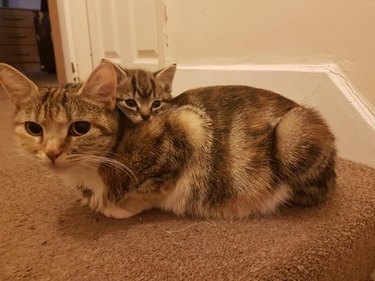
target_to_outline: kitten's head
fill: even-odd
[[[59,86],[38,87],[21,73],[6,64],[0,64],[0,84],[9,95],[16,108],[14,119],[15,131],[15,137],[21,149],[35,157],[38,161],[57,172],[63,172],[78,164],[92,166],[112,147],[117,131],[118,113],[115,109],[116,105],[116,89],[117,81],[115,71],[111,65],[103,63],[93,71],[86,83],[82,84],[70,84]]]
[[[171,93],[173,80],[176,69],[176,65],[174,64],[156,72],[151,72],[139,69],[124,69],[114,65],[118,77],[117,96],[117,105],[122,112],[134,123],[138,123],[146,121],[153,116],[161,112],[168,106],[168,102],[173,99]]]

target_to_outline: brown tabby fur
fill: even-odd
[[[176,68],[175,63],[156,72],[152,72],[141,69],[132,69],[126,68],[113,64],[114,69],[118,74],[117,88],[119,89],[117,99],[118,97],[118,108],[134,123],[140,123],[152,118],[167,107],[169,102],[172,100],[172,84]],[[126,104],[127,99],[132,101],[137,104],[135,107],[131,107]],[[153,106],[154,101],[160,102],[160,106],[154,107]],[[110,63],[109,61],[103,59],[101,62]]]
[[[146,209],[157,207],[183,215],[187,214],[204,217],[220,217],[225,218],[244,217],[254,214],[274,212],[279,206],[288,202],[306,205],[320,203],[335,184],[335,156],[334,138],[326,124],[317,112],[269,91],[243,86],[217,86],[187,91],[174,99],[169,109],[164,110],[146,122],[135,124],[115,108],[116,95],[121,95],[121,87],[117,87],[119,79],[110,63],[103,63],[95,69],[86,83],[82,86],[39,89],[19,73],[5,65],[0,65],[0,81],[11,97],[16,106],[16,135],[22,147],[70,183],[82,190],[85,202],[92,208],[108,216],[119,218],[129,217]],[[67,132],[75,121],[86,121],[91,123],[91,129],[83,136],[70,136]],[[37,137],[28,135],[24,126],[24,121],[33,121],[43,126],[43,136]],[[53,162],[46,156],[51,149],[56,152],[57,158]]]

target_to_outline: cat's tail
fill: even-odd
[[[274,150],[276,157],[277,170],[279,171],[280,180],[290,186],[292,190],[292,203],[302,205],[306,205],[317,204],[327,197],[328,192],[332,190],[335,185],[335,165],[336,151],[334,141],[334,137],[325,121],[315,110],[301,106],[297,106],[289,111],[285,116],[281,118],[275,128],[274,143]]]

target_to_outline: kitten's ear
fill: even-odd
[[[128,75],[127,74],[119,65],[112,63],[114,69],[116,73],[118,83],[120,84],[123,80],[128,78]]]
[[[172,64],[154,73],[157,80],[158,79],[165,87],[166,91],[171,92],[172,88],[173,80],[175,74],[176,68],[176,64]]]
[[[30,101],[30,99],[36,96],[38,92],[38,87],[24,75],[20,72],[14,68],[4,63],[0,63],[0,87],[3,88],[10,98],[13,103],[17,106],[21,105],[23,103]]]
[[[80,95],[97,103],[105,107],[105,108],[113,110],[116,105],[116,94],[117,80],[116,73],[111,63],[106,62],[102,62],[99,66],[95,68],[91,74],[88,79],[84,84],[80,92]]]

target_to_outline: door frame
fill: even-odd
[[[98,57],[105,57],[105,51],[102,47],[100,34],[96,34],[95,26],[89,26],[89,19],[95,19],[95,5],[89,6],[90,2],[86,0],[48,0],[55,57],[58,83],[77,82],[85,80],[98,62]],[[135,21],[140,10],[147,6],[147,0],[141,1],[127,1],[128,13],[128,20],[127,24],[130,28],[127,33],[129,37],[127,48],[130,52],[126,61],[126,65],[130,67],[145,68],[155,71],[169,62],[167,49],[166,22],[167,21],[165,4],[163,0],[155,0],[150,11],[155,19],[155,28],[150,28],[150,37],[156,38],[156,41],[145,45],[137,41],[137,37],[148,37],[148,30],[144,31],[141,23]],[[147,53],[148,49],[158,55],[157,59],[153,58],[148,58]],[[146,49],[146,56],[138,56],[137,53],[142,53],[144,46]]]
[[[86,0],[48,0],[52,34],[55,57],[57,77],[58,83],[69,83],[82,81],[87,78],[93,67],[91,51],[87,11]]]

